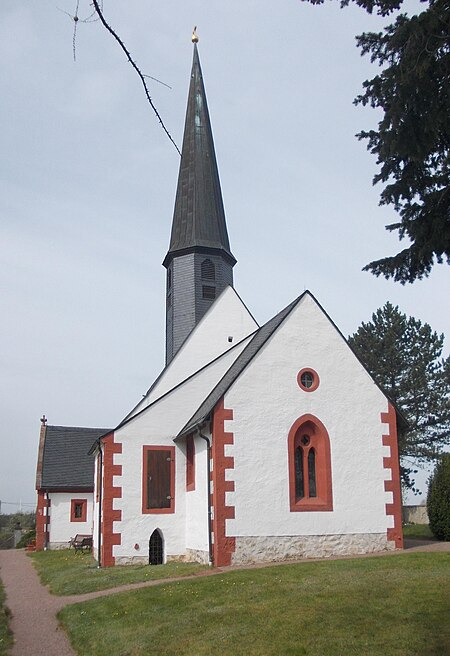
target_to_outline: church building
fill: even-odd
[[[312,294],[306,290],[265,324],[259,326],[234,288],[233,269],[236,262],[230,247],[206,95],[196,42],[194,50],[181,159],[169,249],[162,263],[166,269],[166,366],[146,394],[115,429],[94,435],[90,452],[95,463],[92,475],[91,522],[95,556],[102,566],[137,562],[159,564],[171,560],[204,562],[219,566],[341,554],[360,554],[403,547],[397,430],[398,412],[349,347],[342,334]]]

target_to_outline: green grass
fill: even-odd
[[[242,570],[118,594],[85,603],[67,606],[58,614],[79,656],[134,656],[157,654],[184,656],[238,655],[253,656],[442,656],[450,653],[450,625],[449,621],[450,557],[447,553],[411,553],[397,556],[275,566],[269,568]]]
[[[431,539],[436,539],[433,535],[430,529],[428,524],[409,524],[403,526],[403,534],[405,538]]]
[[[52,593],[58,595],[72,595],[107,589],[117,586],[151,580],[176,577],[193,574],[207,567],[192,563],[171,563],[159,566],[139,565],[118,566],[110,568],[98,568],[96,563],[90,554],[65,549],[52,551],[38,552],[30,554],[43,584],[48,586]]]
[[[12,635],[8,627],[9,613],[9,609],[5,605],[5,595],[2,583],[0,582],[0,655],[2,656],[7,654],[12,644]]]

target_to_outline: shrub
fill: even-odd
[[[427,509],[429,518],[430,528],[437,539],[442,540],[450,540],[450,453],[443,455],[437,465],[433,475],[430,479],[427,500]]]

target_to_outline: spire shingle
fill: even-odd
[[[221,251],[233,266],[236,261],[230,249],[213,138],[201,68],[196,44],[194,44],[193,60],[181,159],[169,250],[163,264],[168,265],[173,255],[181,251],[211,249]]]

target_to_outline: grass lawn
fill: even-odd
[[[446,553],[415,553],[388,557],[318,562],[236,571],[211,577],[172,583],[120,594],[66,607],[58,614],[79,656],[136,656],[151,654],[202,656],[220,655],[271,656],[289,655],[294,656],[442,656],[450,653],[450,555]]]
[[[403,526],[403,533],[405,538],[433,539],[436,539],[430,529],[428,524],[409,524]]]
[[[0,581],[0,655],[2,656],[7,654],[9,648],[12,644],[12,635],[8,627],[9,612],[5,604],[5,596],[3,587]]]
[[[159,566],[142,565],[120,566],[109,568],[99,569],[91,555],[83,552],[76,552],[72,549],[38,552],[30,554],[43,584],[48,585],[51,592],[57,595],[68,595],[79,594],[111,588],[116,586],[150,580],[168,578],[192,574],[206,568],[207,566],[191,563],[171,563]]]

